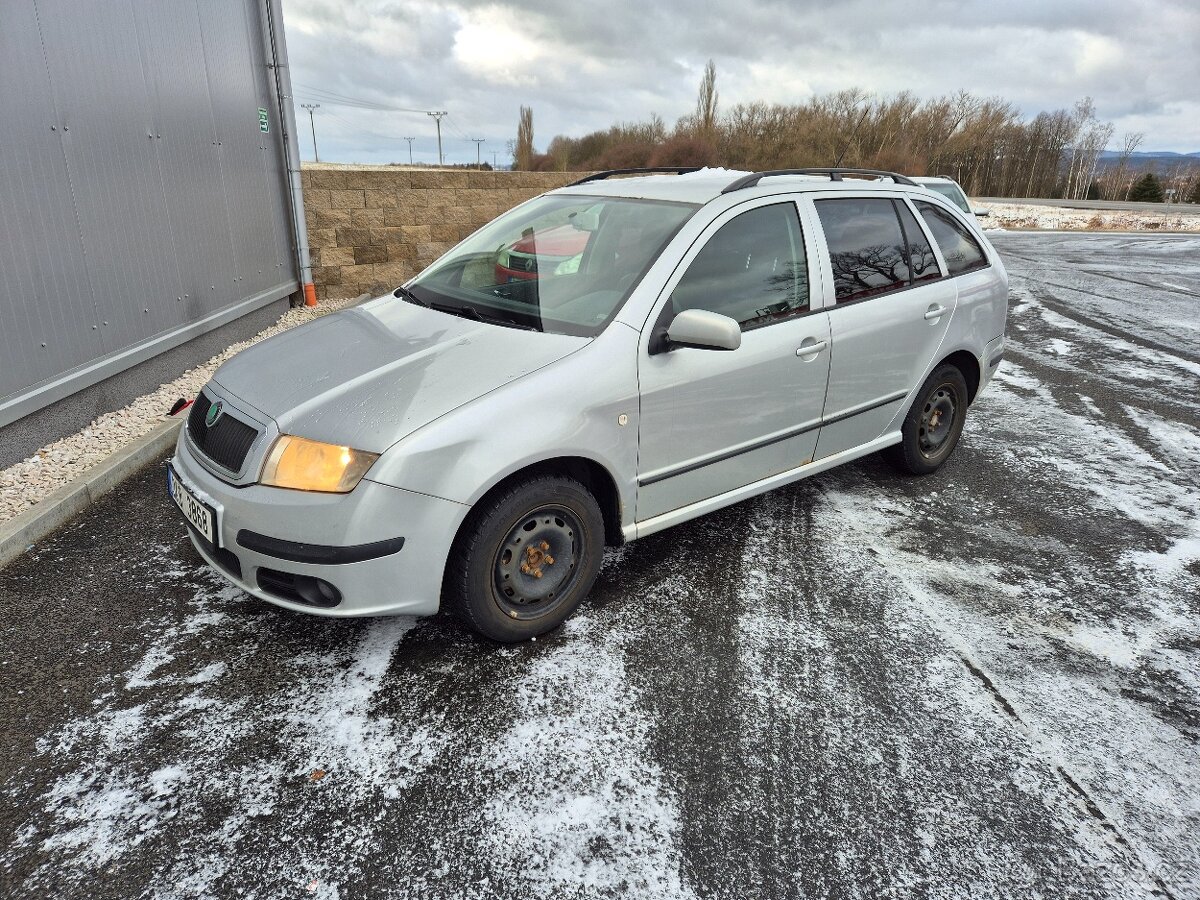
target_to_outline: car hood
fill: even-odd
[[[274,420],[281,432],[380,453],[405,436],[459,406],[561,358],[590,342],[587,338],[528,331],[473,321],[420,307],[398,299],[390,298],[329,315],[271,338],[240,353],[219,367],[213,379],[221,388]]]

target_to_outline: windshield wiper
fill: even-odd
[[[418,297],[405,287],[399,286],[393,291],[393,295],[415,304],[426,308],[430,308],[430,304]]]
[[[452,306],[454,305],[432,304],[430,308],[479,322],[524,330],[541,331],[538,327],[520,322],[510,317],[483,314],[478,308],[470,305]]]

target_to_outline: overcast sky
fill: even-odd
[[[296,101],[322,103],[314,115],[322,159],[350,162],[407,161],[410,135],[415,162],[437,162],[434,120],[422,114],[334,104],[335,95],[382,106],[448,111],[442,134],[447,162],[475,161],[475,145],[467,138],[483,138],[484,159],[506,161],[506,142],[515,136],[519,105],[534,108],[535,146],[541,152],[556,133],[577,135],[658,113],[669,124],[693,109],[703,66],[714,59],[722,111],[741,101],[800,102],[816,94],[855,86],[884,95],[908,89],[923,98],[964,90],[1012,100],[1027,116],[1071,105],[1086,95],[1095,99],[1098,118],[1115,123],[1114,150],[1127,132],[1146,132],[1143,150],[1200,151],[1200,0],[940,0],[923,4],[905,0],[858,2],[746,0],[731,4],[688,0],[554,0],[514,4],[465,0],[283,0]],[[302,156],[313,156],[307,114],[299,109]]]

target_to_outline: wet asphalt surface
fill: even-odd
[[[330,621],[286,613],[234,591],[200,565],[165,494],[161,470],[148,470],[0,574],[0,895],[16,898],[67,897],[1200,897],[1200,237],[994,234],[1013,276],[1008,353],[997,380],[973,408],[957,455],[932,478],[901,478],[873,457],[610,552],[590,601],[560,632],[518,647],[491,647],[442,618]]]

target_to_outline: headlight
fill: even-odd
[[[342,446],[328,444],[288,435],[277,438],[268,455],[261,479],[261,484],[298,490],[343,493],[353,490],[379,455]]]

